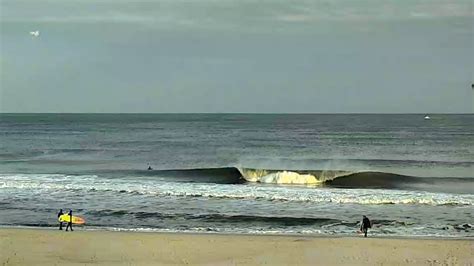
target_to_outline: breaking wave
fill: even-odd
[[[332,180],[338,177],[352,174],[352,172],[344,171],[331,171],[315,170],[311,171],[279,170],[253,169],[249,168],[240,168],[239,170],[245,180],[251,182],[285,184],[314,185],[321,184]]]
[[[166,179],[177,182],[202,183],[235,184],[239,184],[248,182],[274,184],[314,185],[344,187],[370,187],[391,188],[400,183],[408,183],[419,182],[425,178],[381,172],[362,171],[358,172],[338,170],[289,170],[259,169],[251,168],[223,167],[221,168],[176,169],[168,170],[154,170],[150,171],[138,170],[107,170],[102,173],[116,177],[129,177],[133,176],[142,177],[156,177]],[[92,173],[97,175],[97,172]]]
[[[161,178],[168,181],[192,183],[206,183],[229,184],[255,183],[287,185],[296,185],[330,187],[346,188],[397,189],[413,189],[431,191],[457,193],[474,193],[474,178],[470,177],[463,178],[461,177],[426,177],[412,176],[394,173],[370,171],[321,170],[291,170],[285,169],[279,170],[236,167],[225,167],[221,168],[182,169],[145,171],[141,170],[132,170],[109,171],[106,173],[114,176],[141,177]]]
[[[442,192],[466,194],[470,194],[474,193],[474,178],[470,177],[465,178],[455,177],[448,177],[444,178],[436,177],[423,177],[403,175],[394,173],[367,171],[361,171],[357,172],[333,170],[269,170],[243,168],[239,170],[243,178],[248,182],[265,183],[291,185],[319,186],[324,187],[347,188],[384,189],[422,190],[436,192]]]
[[[264,169],[239,167],[223,167],[219,168],[178,169],[164,170],[105,170],[86,172],[71,174],[71,176],[99,176],[111,180],[118,180],[121,178],[131,178],[149,180],[159,179],[165,181],[189,183],[239,184],[248,183],[267,184],[290,185],[345,188],[395,189],[422,190],[426,191],[468,194],[474,193],[474,177],[428,177],[412,176],[394,173],[370,171],[322,170]],[[57,175],[62,175],[62,173],[57,173]]]

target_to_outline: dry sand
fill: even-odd
[[[409,239],[365,238],[340,238],[297,236],[270,236],[158,233],[113,232],[101,231],[82,231],[78,228],[74,233],[55,230],[14,229],[0,229],[0,265],[7,265],[162,265],[166,264],[191,265],[470,265],[474,264],[473,254],[474,240]]]

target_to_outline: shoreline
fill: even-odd
[[[251,232],[247,233],[243,232],[228,232],[206,231],[177,231],[162,229],[122,228],[109,228],[105,227],[83,228],[75,224],[74,229],[75,232],[101,232],[149,234],[174,234],[197,235],[213,235],[236,236],[260,236],[283,237],[298,237],[321,238],[335,238],[333,239],[342,238],[363,238],[362,234],[344,235],[315,234],[281,233],[255,233]],[[474,241],[474,236],[459,237],[459,236],[448,237],[444,236],[431,236],[415,235],[411,236],[393,235],[375,235],[370,233],[370,230],[367,238],[376,239],[390,239],[413,240],[452,240],[454,241],[459,240]],[[59,231],[56,226],[47,227],[45,226],[14,226],[10,225],[4,226],[0,225],[0,230],[34,230]],[[75,229],[79,227],[79,231]]]
[[[158,265],[169,264],[186,265],[190,264],[249,265],[263,264],[274,265],[371,265],[375,264],[394,265],[406,264],[413,265],[466,265],[473,264],[474,241],[470,239],[412,239],[364,237],[326,237],[303,235],[268,235],[205,233],[177,233],[79,230],[69,233],[57,230],[43,230],[24,228],[0,228],[0,265],[52,265],[56,264],[81,265],[97,264],[102,265],[118,264],[133,265]]]

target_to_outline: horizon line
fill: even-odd
[[[468,113],[459,113],[429,112],[408,112],[404,113],[400,112],[399,113],[383,112],[378,113],[376,112],[309,112],[0,112],[0,115],[9,114],[39,115],[42,114],[56,114],[73,115],[90,114],[105,115],[110,114],[135,115],[139,114],[148,115],[165,115],[204,114],[209,115],[216,114],[233,115],[237,114],[244,115],[372,115],[376,114],[383,115],[427,115],[427,114],[434,115],[465,115],[474,114],[474,112]]]

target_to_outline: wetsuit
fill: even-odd
[[[69,227],[71,230],[72,231],[73,231],[72,224],[72,211],[69,211],[70,220],[67,224],[66,229],[67,232]]]
[[[368,228],[371,228],[371,223],[369,219],[365,216],[364,215],[361,225],[361,231],[365,232],[364,233],[364,237],[367,237]]]
[[[59,221],[59,226],[59,230],[62,230],[63,222]],[[59,219],[59,217],[63,215],[63,213],[61,209],[60,212],[59,210],[57,217],[58,215],[58,221]]]

